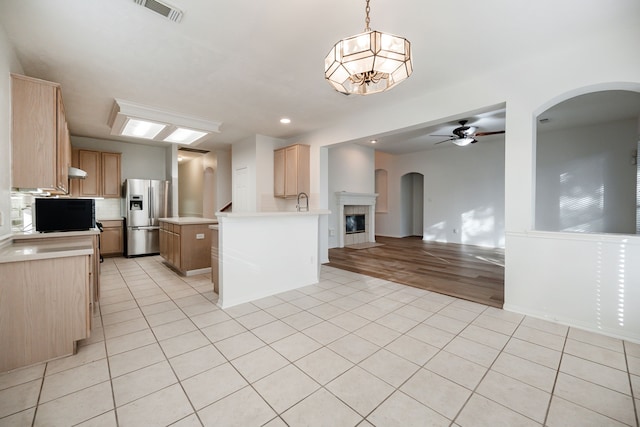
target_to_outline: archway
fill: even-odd
[[[536,187],[534,229],[544,231],[591,233],[608,233],[637,234],[640,222],[640,171],[637,164],[639,140],[640,92],[631,90],[600,90],[596,90],[568,97],[540,113],[537,117],[535,156],[536,160],[535,177]]]

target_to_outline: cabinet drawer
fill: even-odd
[[[99,220],[99,222],[101,222],[104,228],[112,228],[117,227],[121,228],[123,225],[123,220]]]

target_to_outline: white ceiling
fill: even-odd
[[[604,19],[624,25],[634,22],[628,11],[638,11],[636,0],[618,0],[615,4],[592,0],[582,0],[578,9],[573,1],[543,0],[532,2],[496,0],[454,0],[437,2],[420,0],[371,0],[371,28],[404,36],[412,42],[415,72],[408,80],[387,93],[364,97],[339,95],[323,79],[323,59],[336,41],[364,30],[364,0],[291,1],[219,0],[169,0],[185,12],[181,23],[174,23],[128,0],[0,0],[0,21],[27,75],[61,83],[71,134],[113,140],[107,122],[114,97],[221,123],[221,132],[197,146],[208,150],[225,146],[250,135],[257,134],[286,139],[328,126],[354,111],[362,111],[456,83],[541,53],[551,44],[566,43],[598,32],[598,22]],[[449,134],[459,119],[468,119],[483,131],[504,130],[504,111],[499,108],[465,117],[443,117],[443,124],[403,131],[403,135],[380,135],[379,150],[386,144],[401,153],[424,146],[424,134]],[[278,123],[283,115],[292,118],[290,126]],[[397,144],[384,142],[384,136]]]

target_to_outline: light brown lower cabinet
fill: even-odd
[[[123,220],[104,220],[99,222],[101,222],[103,226],[103,231],[100,235],[100,252],[104,257],[115,256],[122,256],[124,247],[123,242]]]
[[[90,258],[90,268],[89,272],[91,285],[91,295],[92,301],[96,302],[99,301],[100,293],[100,263],[99,234],[93,234],[81,236],[79,235],[67,237],[64,232],[62,233],[43,233],[41,237],[30,237],[27,239],[23,239],[19,236],[15,236],[13,240],[18,243],[22,242],[26,243],[36,241],[44,243],[50,242],[65,243],[73,243],[89,241],[91,242],[93,249],[93,254]]]
[[[91,328],[90,291],[90,256],[86,255],[6,263],[0,263],[0,344],[0,372],[2,372],[74,353],[76,341],[89,337]]]

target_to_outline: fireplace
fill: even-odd
[[[336,196],[338,207],[338,247],[364,243],[375,243],[375,203],[377,194],[359,193],[337,192]]]
[[[351,215],[345,215],[345,223],[346,227],[345,230],[346,234],[365,233],[366,229],[365,221],[366,215],[362,214],[353,214]]]

